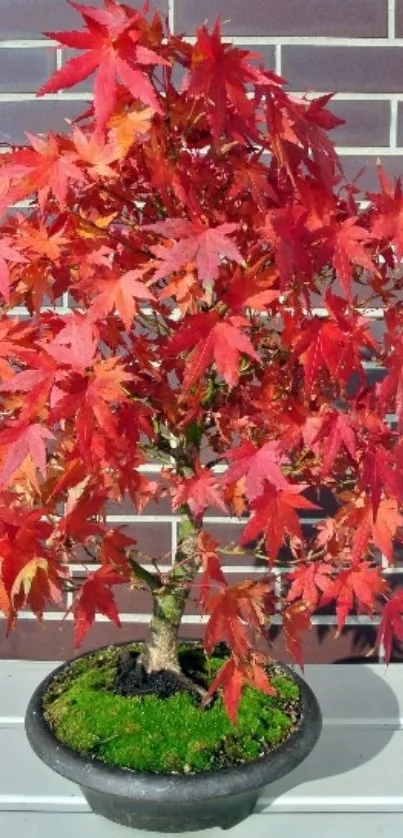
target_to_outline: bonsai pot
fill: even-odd
[[[60,676],[72,661],[61,665],[42,681],[35,691],[28,705],[25,722],[27,736],[33,750],[42,761],[56,772],[79,785],[93,812],[127,827],[163,832],[178,832],[199,830],[218,826],[226,830],[242,821],[252,813],[265,786],[290,772],[305,759],[317,742],[321,729],[321,713],[315,696],[306,682],[288,667],[283,667],[300,687],[301,717],[297,727],[280,745],[263,757],[229,768],[190,775],[142,773],[124,768],[119,768],[80,754],[58,740],[46,721],[44,714],[44,697],[54,677]],[[88,653],[78,658],[88,657]]]

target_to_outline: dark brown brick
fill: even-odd
[[[400,92],[402,87],[403,65],[403,47],[356,47],[300,45],[302,46],[284,46],[282,53],[282,74],[288,81],[293,90],[302,91],[308,90],[346,92]]]
[[[230,20],[223,30],[230,35],[299,35],[351,37],[383,37],[387,35],[387,0],[337,0],[279,0],[252,0],[247,5],[241,0],[234,0],[229,4],[223,4],[222,0],[204,0],[198,3],[193,0],[175,0],[175,31],[193,32],[196,26],[202,24],[206,18],[210,24],[219,16],[224,20]]]
[[[396,8],[395,17],[395,31],[396,37],[403,37],[403,0],[395,0],[395,10]]]
[[[329,108],[335,115],[345,120],[346,124],[331,131],[329,135],[331,139],[336,145],[345,146],[385,146],[389,146],[390,122],[390,102],[376,100],[374,101],[364,100],[346,101],[336,100],[331,102]]]
[[[377,662],[377,654],[373,651],[378,627],[368,625],[354,626],[347,626],[337,637],[335,625],[322,625],[313,627],[303,635],[303,656],[305,664],[353,663],[358,662]],[[271,630],[271,637],[272,643],[271,654],[278,660],[289,663],[290,659],[286,649],[284,636],[280,627],[274,626]]]
[[[56,65],[55,58],[55,51],[48,49],[0,49],[0,92],[26,93],[35,92],[47,79],[55,69]]]
[[[31,100],[15,102],[0,102],[0,143],[26,144],[25,130],[31,133],[46,133],[50,130],[55,132],[64,133],[70,129],[65,119],[73,119],[86,109],[86,102],[68,101]]]
[[[13,659],[55,661],[70,659],[78,654],[97,649],[104,645],[138,641],[144,640],[147,632],[147,622],[141,623],[124,623],[120,629],[110,622],[95,623],[86,636],[79,650],[74,648],[73,637],[73,622],[45,622],[41,624],[33,620],[20,620],[15,629],[6,638],[5,622],[0,622],[0,659]],[[182,625],[180,632],[180,638],[184,640],[195,640],[203,637],[204,629],[203,625],[199,623]]]
[[[79,29],[82,19],[67,2],[67,0],[0,0],[0,29],[2,38],[39,38],[44,31],[59,31],[65,29]],[[153,0],[152,8],[159,8],[163,14],[167,14],[167,0]],[[103,0],[80,0],[81,4],[96,7],[103,6]],[[141,7],[144,3],[131,0],[132,7]]]
[[[171,534],[171,525],[168,523],[157,522],[153,523],[145,523],[138,522],[125,525],[123,532],[131,538],[136,539],[136,546],[139,551],[163,564],[170,564]],[[121,526],[118,524],[111,524],[112,527],[116,527]]]
[[[164,496],[157,500],[150,500],[146,505],[142,511],[146,515],[169,515],[174,514],[172,508],[172,502],[170,496]],[[106,505],[106,509],[107,515],[136,515],[136,510],[130,497],[127,493],[120,504],[118,501],[109,501]],[[158,473],[155,474],[149,473],[144,476],[152,483],[159,483],[162,487],[163,483]]]
[[[232,523],[230,522],[226,523],[206,523],[204,528],[213,538],[219,542],[222,547],[239,542],[239,539],[243,530],[242,524]],[[228,565],[232,563],[231,556],[227,555],[222,558],[223,564]],[[240,556],[236,558],[232,557],[235,563],[247,563],[244,556]],[[245,522],[246,525],[247,518]]]
[[[137,522],[126,524],[123,522],[109,522],[110,529],[119,528],[126,535],[136,541],[136,546],[139,552],[145,555],[139,559],[142,563],[149,564],[151,558],[157,559],[159,565],[168,565],[171,561],[171,524],[164,522],[157,522],[153,523]],[[75,548],[71,563],[75,565],[80,564],[89,565],[91,562],[81,545],[79,545]]]
[[[398,117],[397,140],[397,146],[403,146],[403,102],[398,102]]]
[[[144,590],[134,590],[127,586],[115,586],[113,591],[119,614],[144,614],[147,619],[152,612],[152,603],[151,592]]]
[[[15,629],[6,638],[5,627],[0,623],[0,658],[43,660],[53,661],[69,659],[80,653],[93,650],[103,645],[143,639],[146,632],[146,625],[137,623],[126,624],[120,629],[111,623],[98,623],[94,625],[87,635],[79,650],[74,649],[73,638],[73,622],[45,622],[41,624],[32,620],[20,620]]]
[[[5,624],[0,622],[0,659],[23,659],[55,661],[69,659],[77,654],[96,649],[103,645],[143,640],[147,632],[147,621],[143,622],[124,623],[120,629],[110,622],[94,623],[79,650],[74,650],[73,639],[73,622],[45,622],[41,624],[33,620],[20,620],[14,630],[6,637]],[[348,626],[336,637],[335,626],[316,626],[305,634],[303,646],[305,663],[338,663],[377,662],[377,656],[373,650],[377,630],[375,626]],[[281,627],[274,626],[271,631],[271,652],[272,656],[285,662],[289,662]],[[205,627],[195,619],[194,623],[182,624],[179,637],[184,640],[194,640],[203,638]],[[400,662],[402,658],[400,649],[396,648],[393,658]]]
[[[60,603],[52,602],[47,602],[44,608],[45,620],[46,618],[46,614],[53,612],[60,612],[62,616],[66,610],[67,596],[65,590],[60,593],[62,598]],[[27,612],[30,613],[31,609],[27,607],[22,609],[21,613]]]

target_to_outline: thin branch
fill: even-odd
[[[152,591],[158,590],[161,586],[161,580],[160,576],[149,571],[140,564],[133,556],[132,552],[127,552],[126,555],[128,562],[135,576],[146,584],[148,588]]]

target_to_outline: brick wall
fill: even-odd
[[[403,0],[236,0],[154,0],[153,5],[169,16],[171,27],[177,33],[184,32],[191,38],[196,27],[207,19],[210,24],[219,15],[226,24],[222,30],[235,42],[262,53],[266,62],[289,80],[289,89],[296,93],[307,91],[338,91],[332,109],[348,123],[334,133],[349,178],[365,168],[358,182],[366,188],[376,187],[375,162],[380,157],[386,170],[393,175],[401,175],[403,159]],[[33,93],[55,68],[62,65],[68,51],[51,49],[41,32],[76,27],[78,18],[64,0],[0,0],[0,144],[24,142],[24,128],[32,131],[63,130],[66,118],[72,118],[83,110],[88,97],[88,85],[38,101]],[[42,626],[27,613],[22,618],[17,629],[6,639],[4,625],[0,627],[0,657],[50,659],[70,657],[73,653],[71,620],[61,621],[61,614],[55,610],[49,611]],[[326,662],[359,658],[371,652],[377,628],[352,616],[340,638],[335,639],[334,618],[330,613],[316,616],[316,630],[311,632],[305,646],[306,662]],[[176,548],[177,520],[167,506],[162,510],[147,506],[145,515],[135,517],[131,508],[111,509],[110,523],[128,525],[129,534],[135,534],[140,550],[159,557]],[[141,637],[150,605],[147,595],[119,592],[123,629],[119,632],[101,617],[90,633],[83,649],[93,648],[102,643]],[[227,544],[237,539],[240,522],[212,514],[205,522],[212,535]],[[228,554],[223,565],[233,581],[261,573],[264,568],[247,556],[239,560]],[[198,637],[203,626],[191,603],[184,619],[182,636]],[[281,658],[285,652],[280,625],[273,628],[274,652]],[[101,0],[80,0],[84,5],[102,5]],[[158,467],[151,465],[146,470],[158,477]],[[78,564],[74,571],[79,575],[82,570]],[[395,659],[402,659],[397,649]]]

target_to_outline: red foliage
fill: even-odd
[[[266,637],[273,613],[282,614],[288,650],[302,663],[301,635],[318,607],[334,604],[340,630],[353,610],[381,615],[379,638],[390,656],[394,636],[402,640],[402,595],[393,593],[379,571],[381,552],[391,565],[402,530],[403,345],[401,183],[391,184],[380,169],[380,194],[361,195],[346,181],[328,132],[340,122],[327,108],[330,97],[293,99],[284,90],[284,80],[262,67],[260,57],[221,41],[220,26],[199,29],[193,46],[168,32],[159,16],[108,0],[101,10],[72,3],[83,19],[83,31],[49,34],[63,46],[83,51],[49,79],[41,94],[72,86],[95,71],[94,102],[67,135],[31,136],[27,147],[12,148],[1,156],[0,292],[3,304],[0,322],[0,607],[12,627],[21,608],[28,607],[40,618],[48,601],[58,601],[66,583],[72,591],[77,642],[82,639],[99,611],[118,624],[113,588],[118,584],[145,585],[154,577],[142,569],[133,541],[107,524],[107,505],[128,496],[138,510],[164,495],[197,533],[192,560],[201,571],[200,602],[209,615],[205,643],[208,652],[220,639],[229,643],[233,654],[211,689],[223,687],[227,709],[233,719],[244,681],[267,688],[255,636]],[[226,551],[212,540],[202,519],[208,506],[239,516],[251,512],[238,545],[268,555],[268,577],[228,586],[220,564]],[[157,487],[141,470],[151,453],[163,462],[162,483]],[[73,561],[96,560],[100,569],[89,566],[80,589],[70,571]],[[373,305],[386,307],[385,330],[375,337],[370,314]],[[274,584],[276,568],[291,560],[288,594]],[[7,205],[30,198],[29,212],[4,215]],[[177,566],[153,578],[167,587],[176,583]],[[380,384],[367,381],[368,361],[384,373]],[[336,511],[332,517],[320,506],[324,488]],[[11,311],[26,306],[28,317],[19,320]]]

